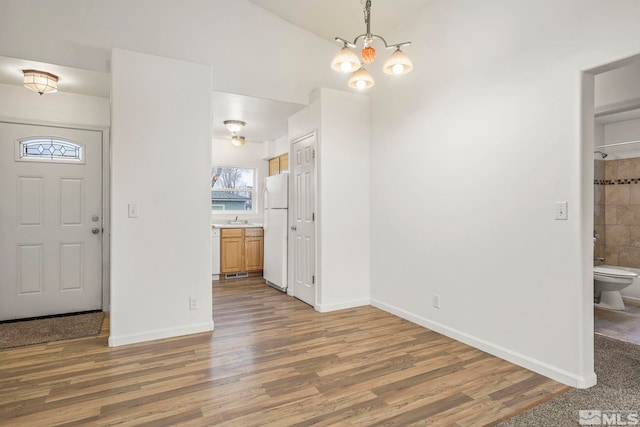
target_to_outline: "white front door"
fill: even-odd
[[[292,281],[292,295],[310,305],[315,306],[316,302],[316,274],[315,269],[316,243],[315,220],[315,155],[316,135],[312,133],[292,143],[292,160],[291,164],[293,177],[293,187],[291,205],[290,261],[292,259]]]
[[[0,122],[0,320],[15,319],[92,310],[102,308],[102,252],[101,247],[102,223],[102,132],[94,131]]]

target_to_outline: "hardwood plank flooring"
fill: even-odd
[[[4,350],[0,351],[0,425],[5,426],[214,426],[437,426],[476,426],[491,425],[547,400],[570,388],[370,306],[320,314],[305,304],[265,285],[260,277],[230,281],[213,282],[215,332],[112,348],[107,347],[109,324],[107,319],[99,336]]]

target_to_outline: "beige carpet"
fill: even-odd
[[[504,422],[496,425],[500,427],[550,427],[578,426],[581,419],[584,425],[637,425],[640,408],[640,345],[621,341],[596,334],[594,351],[595,367],[598,384],[588,389],[574,389]],[[615,424],[605,420],[605,416],[610,420],[615,417]],[[594,419],[584,419],[589,416]]]
[[[31,320],[3,323],[0,324],[0,349],[23,346],[34,344],[71,339],[89,336],[95,336],[99,334],[104,317],[104,312],[95,312],[73,315]]]

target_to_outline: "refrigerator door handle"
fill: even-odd
[[[270,211],[268,201],[268,191],[266,187],[266,181],[265,183],[265,187],[263,191],[264,216],[263,221],[263,229],[267,229],[268,228],[268,224],[269,212]]]

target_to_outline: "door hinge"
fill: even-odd
[[[312,278],[312,284],[315,284],[315,275],[313,275]]]
[[[315,150],[312,150],[312,158],[315,159]]]
[[[315,213],[312,213],[312,221],[315,221]]]

